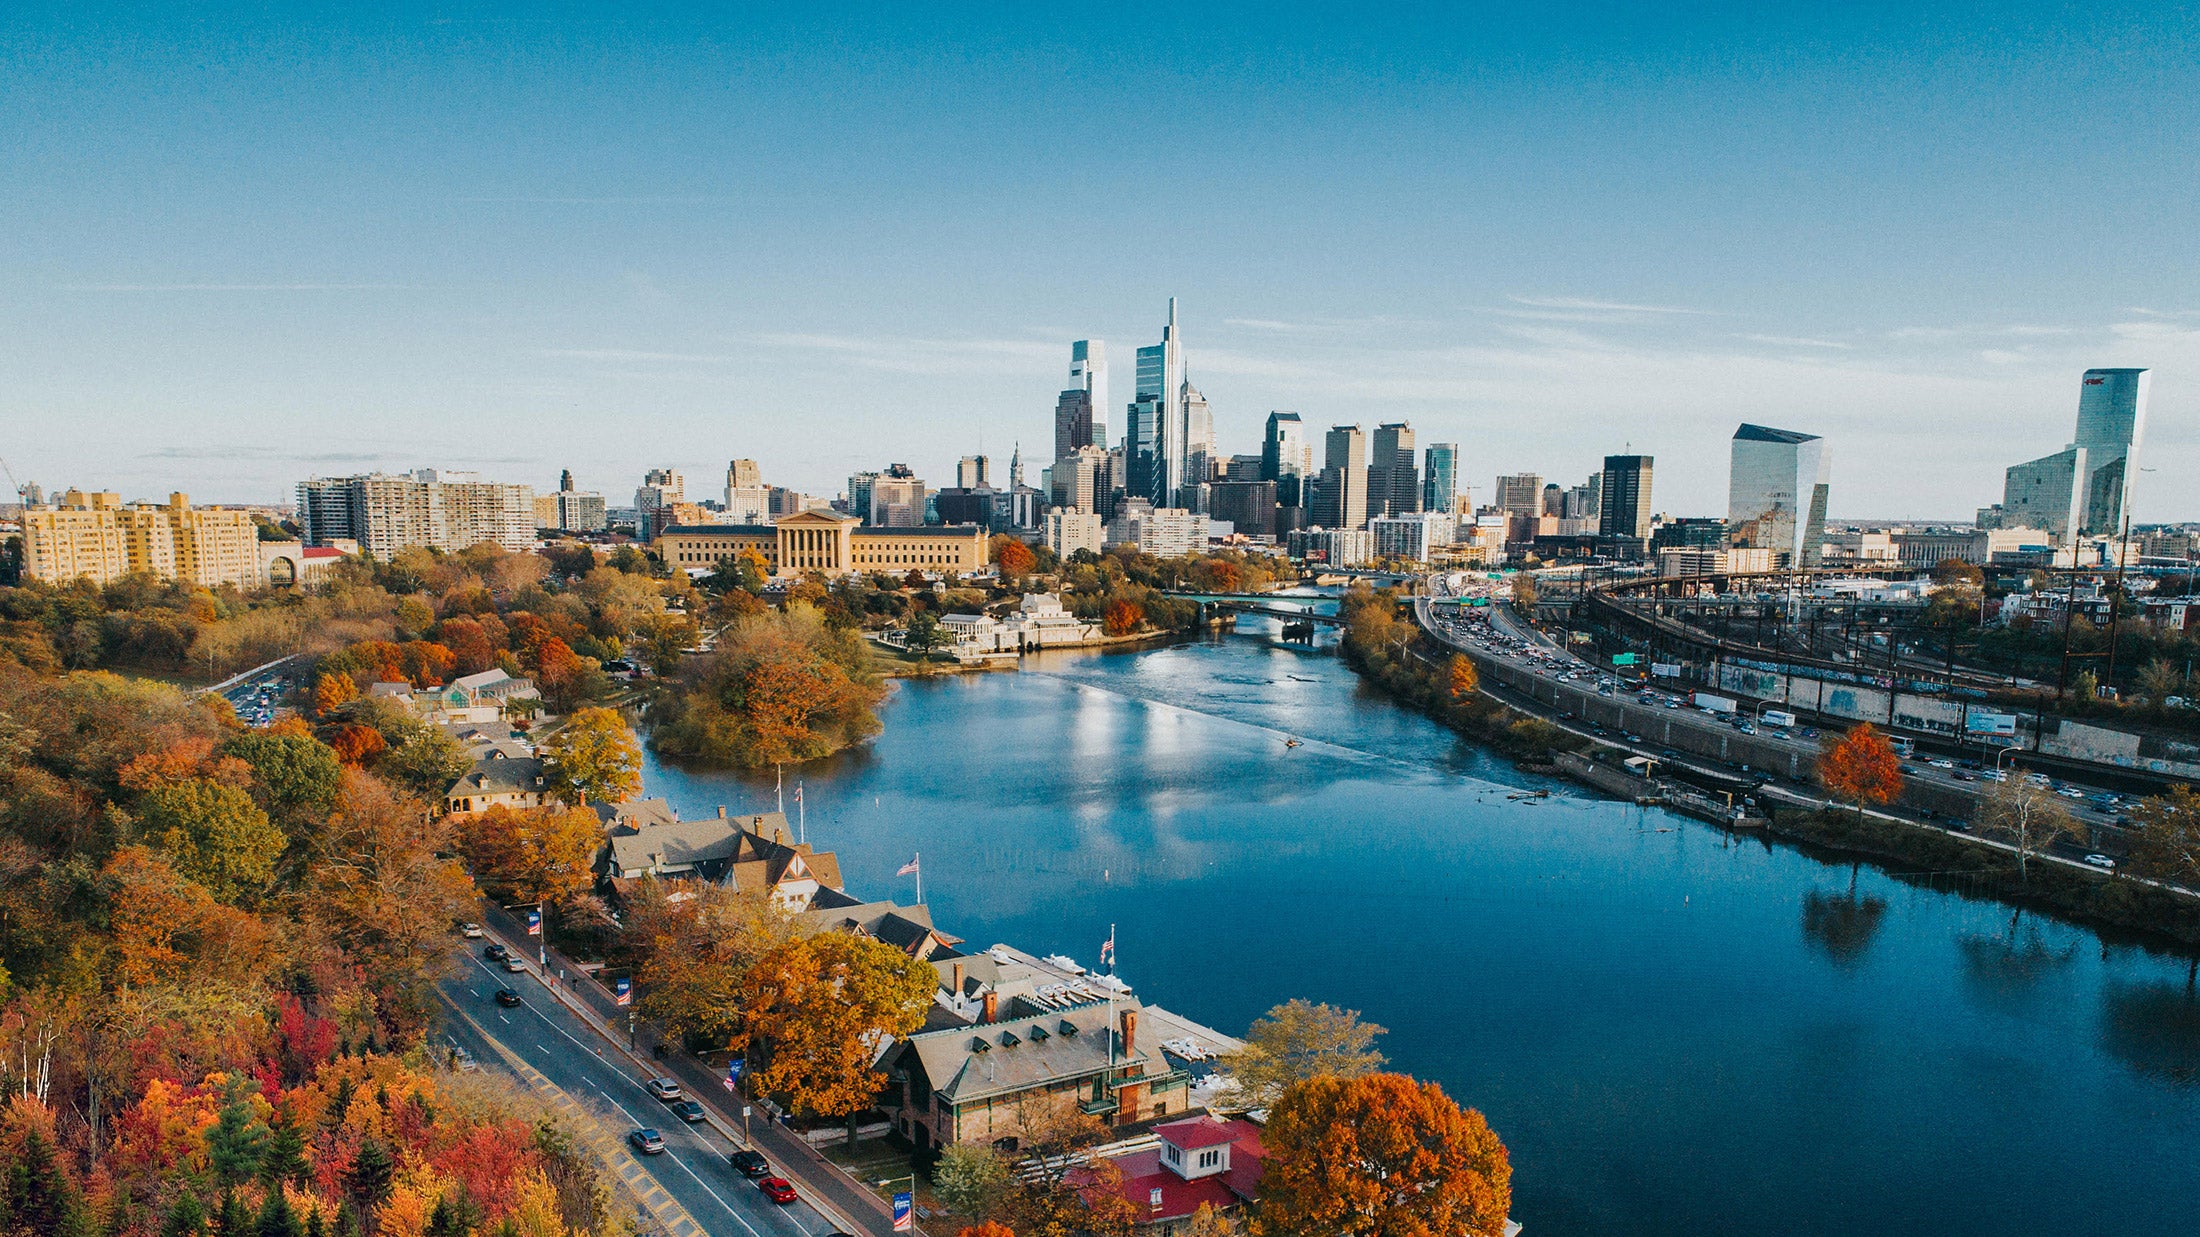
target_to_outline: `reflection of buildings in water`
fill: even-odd
[[[2192,986],[2163,981],[2109,983],[2103,994],[2100,1047],[2113,1058],[2143,1075],[2186,1085],[2200,1083],[2200,994]]]
[[[2029,1008],[2038,996],[2040,987],[2050,976],[2068,966],[2076,955],[2075,943],[2052,947],[2042,939],[2036,926],[2026,925],[2021,933],[2013,916],[2010,929],[2002,935],[1965,934],[1957,942],[1965,980],[1973,998],[1986,1007],[2012,1012]]]

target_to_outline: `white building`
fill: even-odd
[[[1288,535],[1288,557],[1302,562],[1340,567],[1364,566],[1374,559],[1374,534],[1368,529],[1317,529],[1295,530]]]
[[[2038,527],[2063,540],[2087,534],[2119,535],[2144,427],[2151,372],[2144,369],[2089,369],[2084,373],[2074,441],[2061,452],[2007,468],[2003,501],[1993,518],[2005,527]]]
[[[1065,610],[1056,594],[1025,594],[1017,611],[1002,620],[983,614],[949,614],[942,617],[940,625],[954,635],[953,653],[960,659],[1033,650],[1045,647],[1079,645],[1097,640],[1103,635],[1101,625],[1080,620]]]
[[[1732,547],[1770,549],[1778,566],[1805,568],[1817,566],[1825,539],[1824,527],[1829,489],[1830,463],[1822,437],[1743,423],[1732,437],[1727,539]]]
[[[421,545],[454,553],[482,543],[493,544],[512,552],[525,552],[536,545],[534,493],[530,485],[487,482],[476,472],[424,469],[394,477],[379,473],[350,477],[309,479],[298,484],[298,512],[307,542],[318,547],[354,541],[365,554],[385,561],[399,549]]]
[[[1456,540],[1457,518],[1448,512],[1425,511],[1411,514],[1379,517],[1369,520],[1368,529],[1373,538],[1374,554],[1378,559],[1396,559],[1425,563],[1449,549]]]
[[[1064,561],[1081,548],[1099,555],[1104,545],[1104,526],[1097,514],[1075,508],[1059,508],[1047,511],[1042,520],[1043,543]]]
[[[1205,548],[1207,539],[1207,521],[1205,517],[1180,508],[1147,508],[1143,504],[1128,503],[1125,512],[1106,527],[1105,546],[1135,544],[1145,553],[1161,558],[1177,558]]]

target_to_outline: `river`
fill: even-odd
[[[2200,1230],[2200,1012],[2184,961],[1936,887],[1806,855],[1537,779],[1366,690],[1333,656],[1275,646],[1264,621],[1233,635],[1134,653],[1059,652],[1026,658],[1022,671],[901,682],[881,713],[886,732],[869,747],[802,770],[811,843],[837,852],[850,891],[911,901],[914,883],[894,871],[918,853],[937,924],[980,949],[999,941],[1091,962],[1113,923],[1122,973],[1144,997],[1232,1033],[1294,995],[1350,1007],[1389,1029],[1379,1044],[1394,1064],[1482,1110],[1512,1152],[1515,1214],[1532,1237],[1566,1234],[2189,1234]],[[651,766],[646,785],[687,814],[770,807],[771,783]],[[1512,801],[1509,789],[1549,784],[1550,800]]]

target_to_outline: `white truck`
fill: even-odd
[[[1698,691],[1692,694],[1692,704],[1708,712],[1731,715],[1737,712],[1737,703],[1733,699]]]
[[[1782,728],[1793,727],[1797,722],[1797,716],[1791,712],[1780,710],[1765,710],[1761,715],[1761,721],[1765,724]]]

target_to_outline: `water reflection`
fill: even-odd
[[[2033,1007],[2046,980],[2071,966],[2077,954],[2076,943],[2050,944],[2038,924],[2021,923],[2022,911],[2011,914],[2006,930],[1996,935],[1966,933],[1957,941],[1967,992],[1982,1006],[2010,1013],[2024,1012]]]
[[[1885,900],[1875,896],[1858,896],[1852,881],[1851,889],[1840,895],[1814,890],[1806,893],[1803,905],[1802,930],[1805,938],[1820,949],[1838,966],[1845,970],[1853,970],[1859,965],[1880,929],[1887,907]]]
[[[2200,995],[2193,987],[2161,981],[2133,982],[2112,981],[2103,992],[2100,1045],[2109,1055],[2143,1075],[2182,1086],[2200,1085]]]

